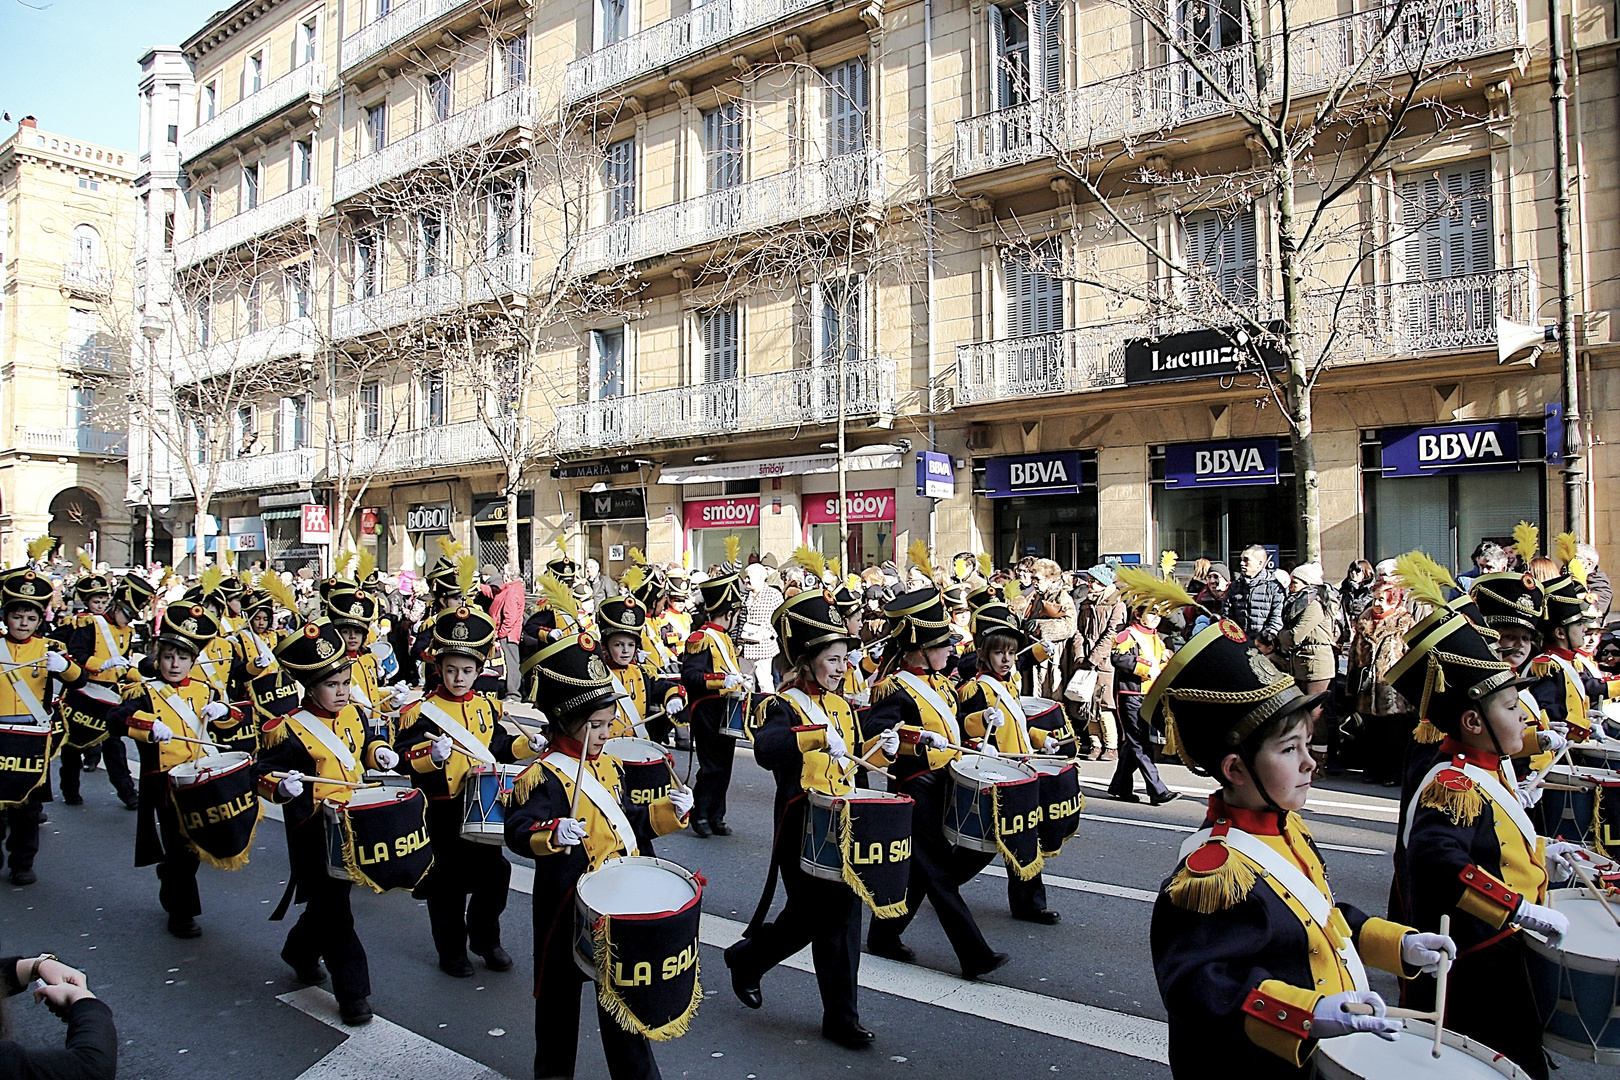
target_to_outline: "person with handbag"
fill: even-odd
[[[752,679],[755,691],[764,694],[775,693],[773,662],[779,651],[775,632],[771,625],[771,616],[785,600],[781,590],[769,583],[770,569],[762,563],[752,563],[745,570],[747,593],[744,605],[744,623],[741,632],[743,674]]]
[[[1076,632],[1069,644],[1069,659],[1074,670],[1063,694],[1076,721],[1076,732],[1085,731],[1088,745],[1085,756],[1091,760],[1117,761],[1119,744],[1115,710],[1115,681],[1111,655],[1114,640],[1130,620],[1128,610],[1116,587],[1114,570],[1106,564],[1098,564],[1083,572],[1088,595],[1077,611]]]

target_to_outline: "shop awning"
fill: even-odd
[[[657,483],[672,485],[721,482],[731,480],[765,479],[791,475],[800,475],[837,472],[839,458],[835,453],[811,456],[732,462],[717,462],[680,467],[668,467],[661,470]],[[852,451],[845,456],[845,468],[847,472],[895,469],[901,468],[903,455],[891,447],[881,446]]]

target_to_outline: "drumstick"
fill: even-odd
[[[1603,906],[1605,910],[1618,926],[1620,926],[1620,914],[1616,913],[1607,895],[1605,890],[1599,888],[1592,880],[1583,867],[1571,858],[1568,862],[1572,869],[1583,885]]]
[[[322,784],[357,789],[379,787],[384,786],[378,782],[361,782],[327,778],[311,775],[303,775],[302,779],[313,784]],[[265,776],[278,781],[288,779],[290,774],[283,772],[269,772]]]
[[[880,767],[870,762],[870,757],[881,749],[881,743],[874,743],[873,747],[864,755],[857,759],[849,760],[847,764],[842,767],[845,778],[855,769],[862,766],[891,780],[896,779],[893,775]]]
[[[1437,1060],[1441,1055],[1444,1026],[1446,999],[1450,969],[1453,961],[1449,952],[1443,952],[1436,980],[1436,994],[1433,1020],[1434,1036],[1431,1054]],[[1445,914],[1440,917],[1439,934],[1443,937],[1449,937],[1451,926],[1450,914]]]
[[[218,745],[212,741],[177,735],[171,735],[171,739],[175,741],[204,746],[215,747]]]
[[[1413,1019],[1427,1021],[1433,1020],[1433,1013],[1399,1007],[1388,1007],[1384,1014],[1387,1018],[1396,1019]],[[1355,1015],[1374,1015],[1375,1009],[1371,1005],[1359,1003],[1351,1003],[1343,1006],[1342,1011]]]
[[[569,817],[574,819],[577,808],[585,766],[586,749],[585,744],[589,738],[589,732],[587,731],[581,745],[581,753],[570,805]]]

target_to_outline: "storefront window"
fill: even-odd
[[[894,559],[895,489],[848,490],[845,518],[849,529],[848,549],[840,555],[839,548],[840,531],[837,493],[805,493],[802,504],[809,544],[828,558],[837,558],[849,570],[855,572]]]
[[[998,565],[1009,565],[1027,556],[1051,558],[1065,569],[1082,569],[1096,564],[1099,556],[1098,537],[1097,467],[1095,451],[1069,451],[992,458],[975,467],[975,490],[992,499],[994,510],[994,557]]]
[[[691,554],[691,569],[706,571],[726,561],[725,539],[734,533],[739,539],[739,561],[746,564],[750,555],[761,553],[760,502],[758,495],[745,495],[687,501],[683,508],[683,520],[687,535],[687,549]]]
[[[1237,567],[1239,551],[1256,543],[1273,550],[1281,566],[1290,566],[1297,560],[1291,450],[1276,439],[1256,439],[1217,443],[1156,446],[1149,451],[1158,549],[1176,551],[1182,564],[1203,557]],[[1156,560],[1155,551],[1142,554]]]

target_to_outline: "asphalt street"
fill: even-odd
[[[733,837],[702,840],[685,834],[660,840],[657,851],[706,877],[701,973],[706,998],[687,1036],[655,1047],[663,1075],[742,1080],[807,1078],[1012,1076],[1165,1077],[1163,1016],[1147,948],[1151,899],[1185,836],[1199,824],[1209,782],[1177,767],[1166,768],[1166,781],[1192,796],[1163,807],[1121,803],[1102,794],[1109,766],[1083,764],[1088,804],[1079,833],[1045,870],[1050,900],[1064,920],[1051,928],[1011,920],[999,863],[963,888],[992,947],[1012,953],[1012,963],[977,983],[964,982],[936,919],[925,909],[905,938],[919,953],[915,967],[863,956],[861,1018],[878,1036],[871,1051],[849,1052],[819,1038],[819,1003],[806,955],[765,978],[763,1010],[747,1011],[732,995],[719,950],[736,938],[760,896],[770,838],[771,779],[740,752],[730,800]],[[181,942],[166,934],[153,870],[132,867],[135,815],[123,810],[100,771],[85,777],[85,806],[50,805],[34,887],[0,886],[0,952],[50,951],[87,971],[92,989],[113,1007],[120,1033],[120,1077],[160,1080],[170,1077],[481,1080],[530,1077],[533,1051],[532,942],[527,865],[518,859],[503,937],[519,968],[458,981],[437,971],[425,907],[404,894],[354,894],[358,930],[369,954],[377,1022],[355,1033],[337,1026],[332,998],[320,989],[301,989],[278,956],[286,925],[266,922],[287,878],[281,822],[267,815],[258,829],[250,865],[232,874],[202,867],[203,937]],[[1329,862],[1337,896],[1378,915],[1386,908],[1396,808],[1391,791],[1342,778],[1318,788],[1306,817]],[[32,1045],[60,1045],[62,1026],[42,1008],[19,998],[9,1002],[17,1037]],[[607,1076],[593,1024],[586,1023],[577,1076]],[[1558,1058],[1562,1080],[1612,1075],[1612,1070]],[[1374,988],[1393,993],[1393,979],[1374,972]]]

